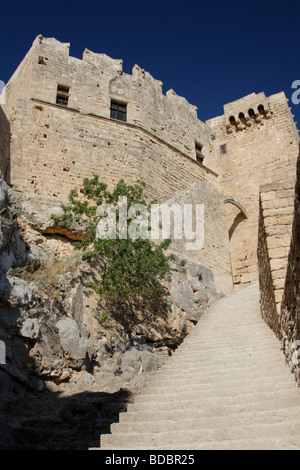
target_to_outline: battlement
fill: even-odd
[[[242,98],[234,102],[228,104],[224,106],[224,112],[227,132],[238,131],[259,123],[264,119],[270,119],[270,112],[268,100],[263,92],[258,94],[253,93]]]
[[[70,44],[61,42],[54,38],[45,38],[40,34],[34,41],[32,47],[7,85],[7,111],[10,116],[17,99],[36,100],[51,104],[59,104],[82,113],[94,115],[106,118],[120,118],[125,122],[141,127],[190,157],[197,161],[196,145],[201,148],[201,162],[211,170],[215,169],[210,145],[212,133],[208,126],[197,118],[197,107],[191,104],[183,97],[178,96],[172,89],[164,95],[162,91],[162,82],[152,77],[150,73],[135,65],[132,70],[132,74],[123,73],[123,61],[119,59],[113,59],[102,53],[95,53],[85,48],[81,60],[70,56]],[[18,84],[22,81],[23,87],[21,94]],[[112,107],[116,108],[116,114],[112,113]],[[123,115],[117,113],[121,110]]]

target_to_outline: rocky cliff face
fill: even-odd
[[[142,387],[146,379],[165,362],[197,321],[207,305],[217,296],[211,271],[205,267],[174,258],[171,279],[164,281],[165,288],[170,294],[165,302],[156,306],[155,311],[143,303],[132,310],[130,316],[122,314],[116,315],[106,311],[94,291],[85,285],[95,273],[73,248],[74,239],[80,237],[80,230],[76,227],[72,233],[68,233],[62,228],[53,225],[50,215],[61,210],[39,198],[18,197],[0,178],[0,338],[6,345],[6,364],[0,364],[0,407],[2,414],[0,421],[1,446],[5,449],[85,449],[98,444],[99,434],[107,431],[111,422],[116,421],[119,412],[134,393]]]

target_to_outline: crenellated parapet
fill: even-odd
[[[165,95],[162,91],[162,82],[137,65],[133,67],[132,74],[123,73],[123,61],[119,59],[113,59],[102,53],[95,53],[85,48],[81,59],[70,56],[70,43],[62,43],[54,38],[45,38],[40,34],[35,40],[31,48],[16,74],[11,78],[8,88],[8,101],[9,115],[17,99],[32,99],[39,100],[45,103],[62,105],[85,114],[89,114],[106,118],[120,118],[124,122],[138,126],[144,129],[186,155],[204,165],[211,170],[215,170],[211,149],[211,143],[212,133],[209,127],[197,118],[197,107],[191,104],[184,98],[176,94],[173,90],[169,90]],[[16,96],[17,89],[16,85],[21,79],[24,85],[24,92]],[[202,159],[197,158],[196,145],[200,146],[202,150]]]
[[[268,100],[263,92],[257,95],[253,93],[237,101],[224,106],[224,113],[226,125],[226,130],[228,134],[235,132],[241,131],[256,125],[261,124],[264,119],[269,119],[271,117]]]

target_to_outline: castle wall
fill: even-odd
[[[201,165],[146,131],[132,124],[86,114],[71,109],[45,103],[35,100],[28,101],[18,100],[13,113],[11,151],[14,156],[11,162],[11,180],[15,188],[30,194],[35,194],[66,199],[71,189],[81,187],[84,178],[99,175],[101,180],[113,187],[122,177],[129,183],[133,183],[138,179],[145,181],[147,193],[162,202],[181,190],[186,188],[196,180],[202,180],[212,186],[217,187],[217,178],[215,174],[204,169]]]
[[[32,94],[33,82],[32,78],[33,76],[33,67],[36,57],[35,49],[31,48],[26,55],[23,60],[19,65],[13,75],[10,79],[5,88],[5,103],[2,107],[4,112],[6,115],[8,120],[11,120],[13,110],[16,103],[19,99],[27,100],[31,98]]]
[[[68,107],[79,111],[83,114],[92,114],[110,119],[110,105],[112,100],[125,104],[127,108],[127,122],[140,128],[159,138],[179,151],[196,160],[196,143],[202,147],[203,161],[204,166],[214,171],[215,165],[211,141],[212,135],[210,128],[197,118],[197,108],[171,90],[164,95],[162,91],[162,82],[158,81],[137,65],[133,66],[132,75],[122,72],[122,60],[112,59],[104,54],[97,54],[85,49],[82,60],[69,56],[69,43],[61,43],[53,38],[45,38],[38,36],[24,60],[10,80],[7,87],[9,110],[16,103],[17,99],[35,99],[49,103],[56,104],[57,85],[68,87]],[[22,82],[22,90],[19,89]]]
[[[217,291],[222,294],[226,295],[232,292],[233,285],[229,251],[229,242],[226,227],[226,222],[225,207],[219,192],[202,181],[196,181],[187,189],[178,193],[167,201],[170,205],[178,203],[182,208],[186,204],[193,204],[193,210],[192,214],[193,228],[196,231],[199,242],[201,238],[200,232],[203,233],[203,247],[198,250],[192,250],[188,249],[190,241],[185,236],[181,239],[173,239],[169,250],[183,259],[198,263],[211,269],[214,275],[214,280]],[[202,228],[197,230],[195,208],[197,204],[203,204],[203,216],[203,232]]]
[[[299,268],[300,213],[299,209],[300,191],[300,156],[297,162],[297,176],[296,183],[287,183],[268,185],[261,188],[260,206],[259,243],[259,261],[261,308],[262,316],[281,340],[282,348],[292,372],[294,372],[296,381],[300,384],[300,365],[299,354],[300,328],[299,305],[299,285],[300,281]]]
[[[290,249],[288,261],[288,266],[281,308],[280,321],[282,341],[282,349],[299,385],[300,383],[300,360],[299,350],[300,332],[300,317],[299,313],[300,302],[299,295],[300,275],[299,264],[300,254],[299,250],[300,244],[300,192],[300,158],[299,156],[297,167],[297,178],[295,190],[294,207],[294,215]]]
[[[284,182],[265,185],[260,188],[260,208],[259,227],[258,250],[258,260],[259,278],[261,297],[261,311],[262,315],[265,320],[278,336],[280,336],[280,311],[284,288],[287,270],[288,256],[290,248],[294,207],[295,182]]]
[[[242,220],[236,226],[231,235],[230,246],[231,260],[235,287],[240,287],[258,280],[257,261],[257,251],[259,204],[259,186],[275,182],[295,180],[298,149],[298,133],[283,92],[268,98],[262,93],[256,95],[254,93],[239,100],[224,106],[224,115],[206,122],[216,134],[215,147],[215,153],[216,167],[219,174],[219,191],[225,195],[230,195],[240,199],[247,209],[249,217]],[[228,226],[232,226],[235,222],[236,213],[228,214]],[[226,145],[226,152],[222,153],[221,149],[222,145]],[[255,111],[253,116],[249,117],[249,110]],[[263,110],[259,108],[262,104]]]
[[[218,182],[213,155],[212,132],[208,126],[197,119],[197,109],[170,89],[164,96],[161,83],[135,64],[131,75],[123,73],[121,60],[112,59],[104,54],[97,54],[85,49],[82,60],[69,56],[69,44],[64,44],[52,38],[45,39],[39,36],[24,60],[8,84],[8,97],[6,111],[10,117],[12,128],[11,151],[11,174],[10,181],[14,188],[30,195],[38,195],[65,201],[71,189],[80,189],[84,179],[96,175],[112,189],[121,177],[128,183],[134,183],[139,179],[146,183],[145,191],[149,197],[163,203],[198,182],[197,191],[190,191],[187,202],[205,204],[206,238],[204,248],[187,256],[183,248],[176,252],[182,257],[197,259],[203,265],[215,270],[217,288],[222,292],[230,292],[232,285],[231,268],[229,263],[227,233],[223,228],[224,208],[217,191]],[[109,117],[111,99],[127,105],[126,122]],[[56,103],[58,85],[68,90],[68,102],[66,107]],[[196,144],[201,147],[202,164],[196,158]],[[19,83],[24,83],[24,92],[18,95],[17,91]]]

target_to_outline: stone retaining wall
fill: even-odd
[[[288,255],[290,247],[294,206],[294,200],[295,182],[284,182],[265,185],[260,187],[260,211],[259,230],[258,253],[259,279],[261,286],[261,297],[262,315],[275,332],[279,333],[279,323],[280,307],[282,299],[287,269]]]
[[[299,156],[297,167],[297,180],[295,192],[294,207],[294,215],[290,251],[288,261],[288,267],[281,308],[280,323],[282,334],[282,347],[292,371],[294,371],[297,382],[300,386],[300,371],[299,360],[300,356],[297,352],[297,348],[299,348],[300,332],[300,271],[299,267],[300,253],[300,164],[300,158]]]

